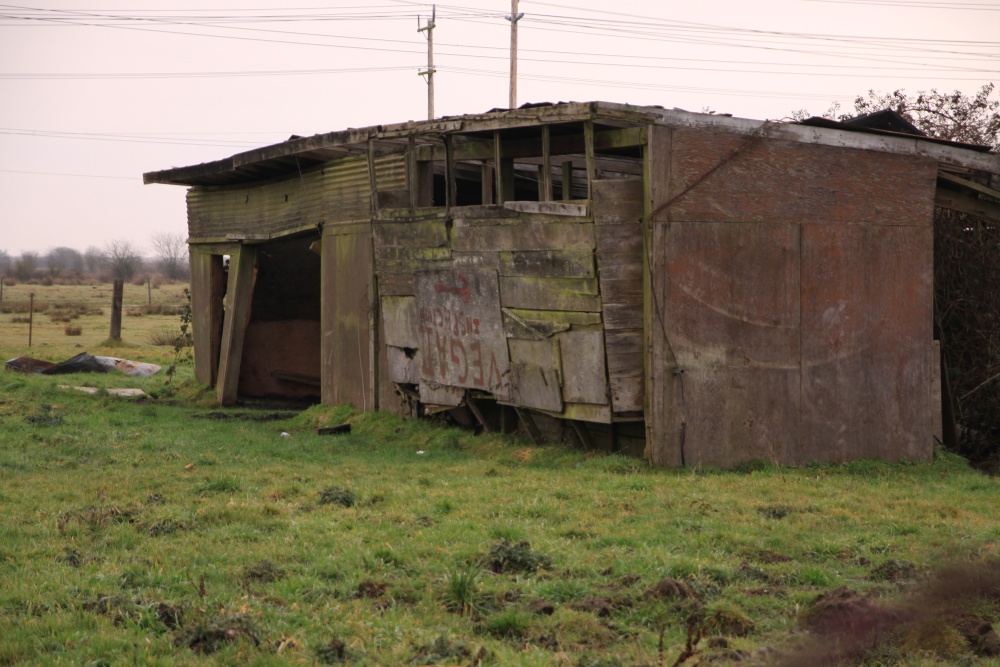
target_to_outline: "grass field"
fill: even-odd
[[[638,460],[467,432],[381,414],[318,406],[303,412],[213,407],[184,365],[170,386],[164,377],[85,376],[55,377],[0,374],[0,665],[226,664],[475,665],[656,665],[735,664],[1000,665],[988,654],[993,639],[981,626],[997,619],[1000,584],[996,555],[1000,531],[1000,486],[953,456],[941,453],[933,463],[890,465],[870,462],[780,470],[762,462],[737,471],[651,470]],[[144,344],[143,326],[177,326],[176,316],[125,317],[125,347],[108,350],[118,356],[169,363],[173,350]],[[0,314],[0,353],[62,359],[79,351],[72,337],[50,335],[38,349],[22,346],[7,314]],[[142,387],[153,397],[139,402],[58,389],[59,384]],[[319,436],[317,426],[351,423],[349,435]]]

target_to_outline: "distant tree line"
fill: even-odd
[[[186,240],[182,234],[158,233],[151,237],[149,246],[153,253],[152,257],[144,258],[139,247],[130,242],[118,240],[110,241],[101,246],[89,246],[83,252],[64,246],[50,248],[45,254],[27,251],[18,256],[13,256],[0,248],[0,276],[9,285],[13,281],[43,284],[77,284],[91,282],[107,282],[114,279],[144,283],[148,281],[169,282],[187,280],[189,276],[188,251]]]

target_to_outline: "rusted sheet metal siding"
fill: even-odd
[[[875,457],[888,460],[929,458],[932,450],[932,229],[935,163],[927,159],[768,140],[752,141],[711,132],[656,128],[650,146],[670,158],[653,162],[653,224],[650,319],[652,352],[649,451],[654,463],[729,466],[756,457],[791,464]],[[703,174],[715,171],[684,194]]]
[[[193,238],[246,237],[261,238],[320,223],[332,224],[369,219],[371,201],[367,160],[363,157],[352,157],[328,163],[322,168],[303,173],[294,178],[247,187],[191,187],[187,196],[189,235]],[[376,172],[379,188],[390,189],[405,187],[405,160],[400,156],[387,156],[376,159]]]
[[[933,228],[926,226],[848,226],[802,225],[802,233],[802,285],[802,349],[801,452],[794,459],[797,463],[871,458],[894,460],[904,457],[917,461],[929,457],[934,430],[931,397],[934,366],[932,296]]]

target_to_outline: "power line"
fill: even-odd
[[[73,173],[51,172],[20,170],[0,169],[0,172],[7,173],[34,175],[73,177],[112,179],[136,181],[142,182],[136,177],[114,176],[108,175],[86,174]]]

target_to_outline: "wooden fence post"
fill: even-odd
[[[29,298],[29,334],[28,347],[30,348],[32,344],[33,322],[33,310],[34,292],[31,292]]]
[[[110,333],[109,338],[113,340],[121,340],[122,307],[123,297],[123,288],[124,282],[120,279],[115,279],[113,285],[113,293],[111,311]]]

